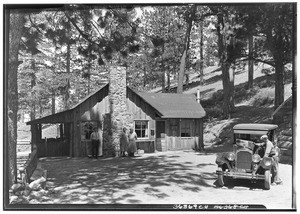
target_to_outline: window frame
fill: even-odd
[[[180,133],[179,133],[181,138],[191,138],[193,135],[193,122],[195,121],[188,119],[180,119]],[[188,130],[188,132],[184,131],[186,132],[182,132],[183,127],[183,123],[185,127],[184,126],[184,130]],[[189,134],[189,136],[182,136],[182,133]]]
[[[149,120],[135,120],[134,123],[134,128],[137,135],[137,139],[139,140],[140,139],[150,139],[149,123]],[[145,136],[146,134],[147,132],[147,136],[143,137],[139,137],[137,132],[136,125],[137,122],[146,122],[146,128],[144,129],[145,131]],[[141,134],[143,130],[142,128],[137,130],[141,130]]]

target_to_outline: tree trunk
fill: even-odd
[[[170,92],[170,69],[168,69],[167,72],[167,92]]]
[[[144,65],[143,70],[143,87],[145,88],[147,84],[147,75],[146,68]]]
[[[187,28],[185,36],[185,41],[184,48],[180,62],[180,68],[179,72],[178,79],[177,93],[183,93],[183,81],[185,72],[187,53],[188,53],[190,38],[190,34],[192,27],[193,22],[195,18],[195,15],[197,6],[193,4],[190,16],[187,22],[188,27]]]
[[[55,102],[56,94],[55,96],[55,91],[52,87],[52,92],[51,99],[52,103],[51,101],[52,113],[53,114],[55,114]]]
[[[284,101],[284,66],[279,56],[277,59],[275,57],[275,104],[274,108],[277,109]],[[283,121],[283,116],[281,115],[275,115],[274,120],[275,123],[279,123]]]
[[[252,35],[250,36],[249,37],[249,52],[248,69],[248,89],[254,88],[253,87],[253,74],[254,68],[253,51],[253,35]]]
[[[165,87],[165,72],[164,68],[165,69],[163,56],[164,52],[164,42],[162,45],[161,61],[161,79],[162,93],[165,93],[166,92]]]
[[[200,85],[203,85],[204,83],[204,64],[203,49],[203,44],[204,46],[203,39],[203,21],[200,21],[200,63],[199,67],[200,75]]]
[[[35,71],[36,73],[35,62],[33,58],[32,62],[31,67],[33,71],[34,72],[30,74],[31,78],[31,86],[30,84],[31,90],[31,104],[30,115],[30,119],[33,120],[36,118],[36,106],[35,93],[33,89],[36,84],[36,80]]]
[[[284,70],[284,66],[282,65],[276,65],[275,70],[275,80],[276,78],[275,85],[275,108],[280,107],[278,106],[284,102]]]
[[[218,44],[219,48],[218,53],[220,61],[222,72],[223,93],[223,113],[225,117],[228,117],[232,111],[234,111],[235,106],[234,105],[234,69],[230,69],[230,64],[228,61],[227,46],[226,41],[221,32],[221,27],[223,27],[223,18],[221,13],[218,17],[217,34],[218,32]]]
[[[178,78],[177,94],[178,93],[183,93],[183,80],[186,62],[186,54],[187,50],[184,50],[184,51],[181,58],[180,63],[180,68]]]
[[[185,80],[185,84],[188,85],[189,83],[189,74],[187,72],[185,75],[186,79]]]
[[[40,97],[39,102],[39,109],[40,107],[39,111],[40,109],[40,113],[39,117],[43,117],[43,107],[42,100]]]
[[[65,106],[64,108],[65,110],[69,109],[69,101],[70,93],[69,95],[70,83],[69,77],[70,71],[70,54],[71,50],[70,46],[70,42],[68,40],[67,47],[67,54],[66,61],[67,65],[66,63],[67,80],[65,91],[65,100],[64,98],[65,104],[64,102]]]
[[[17,10],[15,11],[9,11],[6,15],[6,22],[9,29],[7,29],[9,38],[5,38],[9,41],[8,54],[8,69],[6,70],[7,80],[7,93],[6,97],[7,103],[7,125],[8,131],[7,135],[8,153],[8,169],[7,178],[9,183],[9,187],[17,181],[17,168],[16,155],[17,133],[17,122],[18,100],[18,86],[17,82],[18,64],[19,66],[18,59],[19,49],[21,38],[22,33],[25,20],[24,19],[24,15]]]
[[[222,64],[222,71],[223,95],[223,112],[225,117],[228,117],[230,113],[234,111],[235,108],[234,103],[234,69],[230,69],[230,64],[229,64],[225,62],[225,63]]]

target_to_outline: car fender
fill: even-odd
[[[273,164],[273,159],[270,157],[263,157],[259,165],[264,169],[266,170],[271,169],[271,168]]]

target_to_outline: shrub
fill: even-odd
[[[248,100],[252,97],[258,92],[259,88],[257,87],[255,87],[251,89],[247,89],[244,87],[240,87],[242,88],[237,88],[234,93],[235,102],[239,103],[240,102]]]
[[[268,78],[265,79],[257,83],[257,85],[260,89],[261,88],[273,87],[275,83],[274,79]]]
[[[217,101],[222,101],[223,99],[223,92],[224,91],[220,90],[218,91],[214,93],[213,92],[212,99],[212,100]]]
[[[268,89],[266,90],[262,90],[251,99],[249,104],[253,106],[259,107],[262,106],[273,104],[275,95],[274,94],[274,89]]]
[[[217,118],[222,117],[223,115],[223,110],[221,106],[220,105],[217,105],[213,106],[209,108],[205,108],[206,113],[208,117]]]

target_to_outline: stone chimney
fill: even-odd
[[[129,128],[133,123],[132,118],[128,111],[127,106],[126,94],[127,92],[126,87],[127,89],[126,78],[126,68],[118,66],[112,66],[110,70],[109,81],[109,103],[111,122],[111,136],[109,140],[109,143],[114,151],[111,151],[112,155],[119,156],[120,154],[120,134],[123,127]]]

